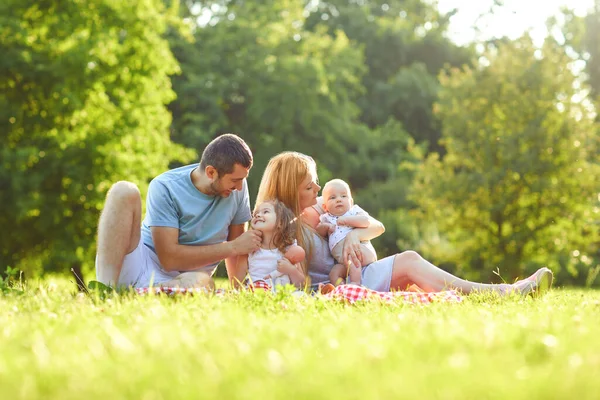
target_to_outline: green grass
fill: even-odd
[[[597,376],[600,366],[600,292],[556,289],[539,300],[472,296],[462,304],[435,304],[426,306],[366,304],[352,306],[310,298],[296,298],[283,294],[277,299],[262,295],[176,297],[127,295],[106,300],[73,294],[72,286],[47,280],[37,285],[30,283],[24,294],[0,294],[0,397],[7,399],[164,399],[168,398],[243,399],[323,398],[364,399],[429,398],[452,399],[514,399],[597,398],[600,387]]]

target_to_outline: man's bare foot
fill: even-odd
[[[210,276],[203,272],[195,271],[193,272],[186,272],[179,275],[173,279],[169,281],[161,283],[160,287],[161,286],[166,287],[189,288],[204,288],[209,291],[213,291],[215,287],[214,282]]]

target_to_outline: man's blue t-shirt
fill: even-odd
[[[251,219],[251,214],[247,184],[246,180],[243,181],[243,187],[241,191],[233,191],[227,199],[220,196],[209,196],[199,191],[193,184],[191,178],[191,173],[199,164],[193,164],[165,172],[152,180],[149,186],[146,204],[146,213],[142,226],[142,237],[144,244],[156,253],[153,241],[150,226],[179,228],[179,244],[186,245],[209,245],[221,243],[227,240],[230,225],[243,224]],[[219,262],[198,269],[212,274]]]

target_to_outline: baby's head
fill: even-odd
[[[289,246],[293,244],[296,237],[296,218],[292,211],[280,201],[276,200],[269,200],[257,205],[253,213],[253,217],[251,221],[251,225],[253,229],[259,230],[265,234],[272,234],[271,244],[283,252]]]
[[[335,216],[340,216],[347,212],[353,206],[353,201],[349,185],[344,181],[340,179],[334,179],[327,182],[324,187],[322,192],[323,198],[323,209],[331,214]]]

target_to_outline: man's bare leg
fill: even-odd
[[[107,285],[116,286],[121,270],[125,255],[131,253],[138,245],[141,234],[141,198],[139,190],[135,184],[125,181],[119,181],[112,186],[108,192],[104,208],[99,221],[97,247],[97,280]]]

